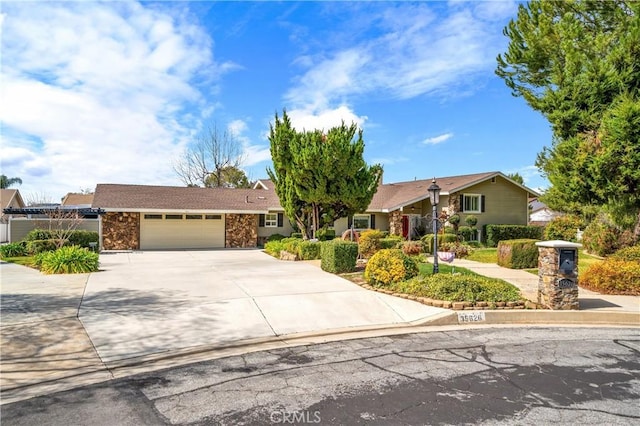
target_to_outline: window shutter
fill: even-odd
[[[353,216],[348,216],[348,229],[351,229],[353,222]]]
[[[370,217],[370,223],[371,229],[376,229],[375,222],[375,214],[371,214]]]
[[[481,197],[481,212],[485,212],[485,197],[483,194]]]
[[[464,194],[460,194],[460,212],[464,212]]]
[[[277,226],[279,227],[283,227],[283,213],[278,213],[277,218]]]
[[[263,214],[259,214],[259,227],[264,227],[265,225],[265,215]]]

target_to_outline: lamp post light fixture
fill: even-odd
[[[437,254],[438,246],[438,242],[437,237],[438,227],[437,206],[439,203],[439,198],[441,189],[436,183],[435,177],[434,176],[431,186],[428,188],[430,200],[432,207],[432,211],[434,239],[433,253],[434,257],[433,266],[433,274],[439,273],[438,258]]]

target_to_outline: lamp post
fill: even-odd
[[[433,212],[432,215],[433,221],[434,243],[433,253],[434,257],[433,266],[433,274],[439,273],[438,259],[437,252],[438,248],[438,244],[437,235],[438,229],[437,206],[439,203],[439,198],[441,189],[436,183],[435,177],[434,177],[431,185],[428,189]]]

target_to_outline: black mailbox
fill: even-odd
[[[559,258],[559,269],[561,273],[566,275],[573,274],[575,270],[576,256],[577,250],[572,248],[564,248],[560,249]]]

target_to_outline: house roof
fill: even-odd
[[[155,210],[184,212],[191,211],[205,211],[251,213],[259,213],[283,210],[274,189],[274,183],[267,178],[256,181],[252,189],[181,187],[113,184],[98,184],[93,198],[92,207],[101,208],[107,211],[146,211]],[[371,212],[390,212],[429,198],[428,189],[432,183],[432,179],[417,180],[380,185],[367,210]],[[441,188],[441,195],[449,195],[497,176],[501,177],[531,194],[537,195],[535,191],[515,182],[499,171],[474,174],[436,178],[436,182]]]
[[[19,204],[22,208],[25,204],[20,194],[18,189],[0,189],[0,207],[3,209],[9,207],[11,203],[15,200],[17,200]]]
[[[282,210],[277,196],[274,191],[269,191],[262,189],[214,188],[133,185],[113,184],[98,184],[93,199],[92,208],[102,208],[107,211],[178,211],[182,212],[197,211],[212,211],[224,213],[259,213]]]
[[[63,199],[61,204],[64,206],[86,207],[90,207],[92,205],[94,194],[68,193]]]
[[[432,183],[432,179],[425,179],[421,180],[417,180],[380,185],[369,206],[369,211],[376,211],[389,212],[425,199],[429,197],[428,189]],[[536,192],[510,179],[505,175],[500,172],[486,172],[483,173],[435,178],[437,184],[441,189],[441,195],[449,195],[485,181],[494,177],[499,176],[528,192],[537,195]]]

